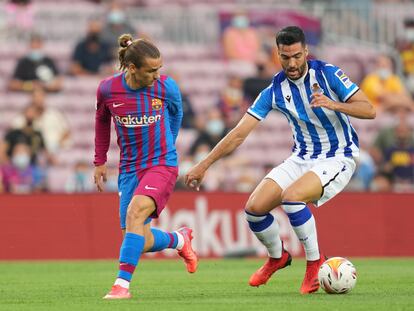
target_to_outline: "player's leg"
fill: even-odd
[[[246,205],[246,216],[251,229],[257,237],[266,247],[270,257],[279,258],[282,252],[282,244],[280,240],[278,223],[269,212],[280,205],[282,200],[282,192],[299,177],[301,176],[301,170],[291,157],[270,171],[252,193]]]
[[[148,223],[145,227],[145,241],[144,252],[158,252],[168,248],[175,249],[181,249],[184,243],[184,238],[180,233],[176,231],[172,232],[168,232],[152,226]]]
[[[298,238],[304,247],[307,264],[306,273],[300,289],[302,294],[311,293],[318,290],[319,284],[317,276],[320,265],[324,262],[324,257],[320,255],[315,220],[306,202],[313,202],[319,199],[322,193],[322,185],[317,175],[313,172],[307,172],[283,192],[282,197],[283,200],[282,207],[286,213],[295,232]]]
[[[265,178],[259,184],[250,196],[246,205],[245,211],[249,227],[258,239],[267,249],[269,257],[276,258],[280,258],[282,253],[282,243],[279,236],[279,226],[277,221],[270,212],[281,203],[281,197],[282,189],[275,181]]]
[[[273,273],[280,269],[285,267],[291,263],[291,255],[284,249],[279,234],[279,224],[270,211],[281,204],[281,197],[282,191],[292,183],[300,174],[300,170],[295,162],[289,158],[283,163],[272,170],[263,180],[254,191],[250,197],[246,205],[246,216],[250,228],[256,236],[268,250],[269,257],[265,264],[250,277],[249,284],[252,286],[259,286],[266,283]]]
[[[119,265],[119,271],[118,276],[111,290],[104,298],[109,299],[121,299],[130,298],[129,285],[143,251],[145,243],[145,223],[148,218],[156,209],[154,201],[150,197],[141,195],[135,195],[132,199],[127,210],[126,221],[126,229],[122,245],[120,250]]]
[[[314,172],[310,171],[305,174],[286,189],[282,194],[282,208],[286,213],[297,236],[304,246],[305,254],[307,260],[315,260],[319,259],[319,253],[316,230],[315,220],[311,212],[306,203],[316,201],[321,197],[322,191],[322,185],[320,180]]]
[[[151,252],[160,251],[167,248],[177,249],[178,255],[184,259],[188,272],[192,273],[196,272],[198,261],[196,254],[192,248],[191,242],[193,238],[192,233],[192,229],[185,227],[179,229],[173,232],[167,232],[153,226],[148,233],[149,239],[145,246],[145,251]],[[151,217],[158,217],[166,205],[169,198],[173,191],[177,177],[178,171],[176,167],[160,166],[154,166],[146,172],[137,188],[137,192],[144,194],[150,197],[155,201],[156,209]]]
[[[270,212],[281,203],[281,198],[282,188],[274,181],[265,177],[252,193],[246,205],[246,217],[249,227],[258,239],[267,249],[269,257],[262,267],[252,274],[249,280],[249,285],[254,286],[259,286],[265,284],[276,271],[290,265],[291,261],[291,257],[289,253],[283,249],[283,244],[279,235],[279,225],[276,219]]]
[[[346,159],[340,160],[331,159],[329,160],[321,161],[307,172],[304,175],[283,191],[282,196],[282,207],[287,214],[294,230],[299,239],[303,244],[307,261],[307,267],[305,277],[301,287],[301,293],[305,294],[316,291],[319,287],[317,276],[319,268],[326,257],[320,254],[319,249],[315,219],[306,203],[311,202],[322,204],[341,191],[349,181],[355,168],[353,160]]]

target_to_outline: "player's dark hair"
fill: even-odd
[[[303,45],[305,45],[305,35],[302,29],[296,26],[289,26],[282,29],[277,33],[276,38],[276,42],[277,46],[282,45],[291,45],[299,42]]]
[[[143,62],[146,57],[153,58],[158,58],[161,56],[160,52],[156,46],[148,40],[144,39],[138,39],[134,40],[130,34],[123,34],[118,38],[118,42],[120,47],[118,51],[118,55],[120,64],[120,69],[123,70],[127,69],[128,65],[132,63],[139,69],[143,64]]]

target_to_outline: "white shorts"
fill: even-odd
[[[284,190],[308,171],[312,171],[320,178],[323,189],[322,195],[319,200],[313,202],[316,206],[320,206],[342,191],[352,177],[356,167],[355,161],[351,158],[341,157],[337,157],[325,159],[318,159],[304,160],[294,155],[292,155],[280,165],[272,169],[265,177],[273,180]]]

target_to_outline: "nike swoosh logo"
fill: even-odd
[[[124,105],[124,103],[115,104],[114,102],[113,106],[114,108]]]
[[[148,186],[147,184],[145,187],[146,190],[158,190],[158,188]]]

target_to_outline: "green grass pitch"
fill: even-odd
[[[179,260],[142,260],[136,273],[131,287],[133,296],[132,300],[116,301],[106,301],[101,298],[109,289],[116,275],[117,261],[66,261],[0,262],[0,310],[72,310],[76,311],[87,310],[136,310],[193,310],[261,310],[376,310],[414,310],[414,258],[388,259],[370,259],[350,258],[357,268],[358,278],[357,285],[351,293],[343,295],[327,295],[321,289],[315,294],[303,296],[299,294],[299,288],[304,272],[305,263],[303,259],[294,258],[291,266],[276,273],[267,285],[257,288],[250,288],[247,283],[249,276],[263,263],[264,259],[201,260],[197,273],[191,275],[186,272],[183,263]]]

